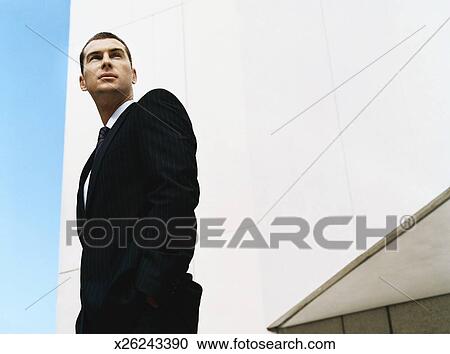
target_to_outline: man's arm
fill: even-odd
[[[139,100],[140,111],[137,117],[137,145],[142,164],[143,172],[148,182],[146,193],[146,205],[145,216],[153,218],[157,218],[166,223],[173,218],[180,218],[171,225],[177,225],[178,229],[173,228],[166,233],[166,228],[160,230],[159,239],[166,239],[165,245],[155,249],[142,248],[142,256],[137,270],[136,285],[137,289],[148,295],[147,301],[155,306],[164,298],[169,290],[169,283],[186,272],[192,257],[196,234],[196,226],[194,210],[198,203],[199,193],[199,188],[197,180],[196,149],[196,141],[189,118],[184,108],[177,98],[168,91],[161,89],[157,89],[149,92]],[[183,248],[176,247],[176,241],[182,241],[177,245]],[[172,247],[168,247],[167,242],[172,242]],[[151,237],[147,232],[146,237]]]

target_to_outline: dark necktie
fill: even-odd
[[[97,141],[95,156],[97,156],[97,154],[107,135],[110,130],[111,129],[105,126],[100,129],[98,137],[98,143]]]

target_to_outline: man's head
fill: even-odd
[[[132,61],[130,52],[125,42],[115,35],[108,32],[99,32],[87,41],[80,54],[80,67],[81,71],[80,80],[80,86],[83,91],[88,91],[94,99],[100,95],[104,94],[108,94],[116,96],[132,96],[132,85],[137,81],[136,71],[132,66]]]

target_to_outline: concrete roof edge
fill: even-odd
[[[278,332],[277,329],[283,327],[284,322],[285,323],[297,313],[323,293],[330,288],[347,275],[362,264],[368,259],[377,253],[387,245],[407,232],[400,225],[389,233],[365,252],[357,257],[315,290],[300,302],[289,310],[279,318],[270,324],[267,329],[272,332]],[[432,212],[438,208],[450,199],[450,186],[445,191],[440,194],[413,215],[416,224],[422,220]]]

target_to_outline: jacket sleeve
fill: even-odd
[[[143,293],[155,297],[158,301],[162,300],[170,289],[171,282],[186,273],[193,255],[196,238],[196,222],[194,210],[199,201],[199,187],[197,179],[196,148],[196,140],[189,117],[180,101],[171,93],[160,88],[149,92],[138,101],[139,114],[136,115],[136,141],[143,174],[146,182],[144,213],[146,217],[160,220],[167,227],[141,229],[146,240],[139,239],[141,254],[136,277],[136,288]],[[157,228],[160,234],[155,234]]]

